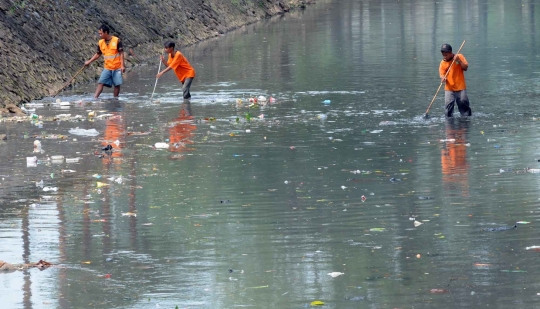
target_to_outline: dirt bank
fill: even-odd
[[[97,29],[102,22],[110,26],[111,34],[118,35],[123,40],[126,52],[126,64],[128,68],[155,55],[164,40],[171,38],[183,47],[224,33],[237,27],[297,8],[302,8],[313,0],[100,0],[0,0],[0,59],[2,66],[0,73],[0,105],[17,104],[53,94],[80,69],[84,61],[92,56],[98,40]],[[94,80],[103,66],[99,63],[84,71],[77,79],[77,83]]]

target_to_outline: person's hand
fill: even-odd
[[[160,55],[160,60],[163,61],[164,61],[164,56],[162,55]]]
[[[443,75],[441,78],[441,83],[443,83],[447,80],[446,79]]]
[[[84,64],[84,66],[87,66],[91,64],[91,61],[86,61]]]
[[[163,72],[159,72],[156,76],[156,78],[160,79],[159,78],[163,75]]]
[[[125,66],[122,65],[121,68],[121,72],[124,73],[125,73]]]
[[[460,59],[458,54],[457,53],[454,57],[455,62],[456,64],[460,64]]]

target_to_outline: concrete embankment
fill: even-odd
[[[221,34],[244,25],[278,14],[284,13],[292,9],[303,8],[310,0],[106,0],[0,0],[0,59],[2,66],[0,73],[0,105],[7,106],[45,97],[53,94],[81,68],[85,60],[89,59],[96,51],[98,38],[97,29],[102,23],[111,27],[111,34],[119,36],[122,40],[125,48],[127,69],[156,55],[162,42],[167,39],[175,40],[180,46],[189,45]],[[102,67],[99,63],[83,71],[77,78],[76,82],[94,81]]]

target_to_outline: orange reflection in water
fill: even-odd
[[[442,178],[445,189],[449,190],[456,191],[463,196],[469,196],[469,185],[468,181],[469,165],[467,161],[467,152],[468,144],[467,137],[470,123],[468,120],[451,118],[447,120],[446,127],[446,140],[444,148],[441,151],[441,156]]]
[[[103,157],[103,164],[107,165],[111,163],[121,164],[123,158],[122,149],[125,145],[126,131],[126,127],[123,119],[118,112],[114,116],[106,120],[106,127],[104,133],[104,141],[100,144],[104,147],[110,144],[113,148],[112,154]]]
[[[174,153],[178,153],[193,150],[186,145],[193,144],[193,141],[189,138],[191,138],[196,127],[193,123],[193,117],[191,109],[191,104],[189,101],[185,101],[182,105],[179,113],[179,117],[173,120],[173,124],[169,131],[169,142],[170,144],[169,151]],[[176,159],[183,157],[180,155],[175,155],[171,158]]]

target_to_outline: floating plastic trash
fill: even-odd
[[[45,106],[44,103],[27,103],[26,102],[25,107],[29,108],[27,107],[35,107],[33,108],[39,107],[43,107]]]
[[[267,101],[266,97],[263,96],[259,96],[258,99],[259,102],[266,102]]]
[[[78,157],[74,158],[66,158],[66,163],[78,163],[80,159],[81,158]]]
[[[70,129],[68,132],[71,134],[83,136],[95,136],[99,135],[99,132],[95,129],[81,129],[77,127],[78,128]]]
[[[101,119],[112,117],[115,115],[113,114],[101,114],[97,116],[94,118]]]
[[[35,156],[33,157],[29,157],[25,158],[27,159],[27,167],[36,167],[37,165],[37,157]]]
[[[44,193],[45,192],[52,191],[56,192],[58,189],[57,187],[47,187],[49,186],[43,188]]]
[[[62,101],[59,99],[57,99],[55,103],[59,105],[68,105],[72,104],[70,102]]]
[[[397,125],[398,123],[394,121],[381,121],[379,124],[379,126],[386,126],[393,125]]]
[[[41,146],[41,142],[39,140],[35,140],[34,143],[34,152],[36,153],[40,153],[42,150]]]
[[[44,183],[42,179],[41,181],[37,182],[36,183],[36,187],[43,188],[44,187]]]
[[[99,188],[104,187],[109,185],[109,184],[101,182],[96,182],[96,187]]]
[[[327,100],[329,99],[325,100],[321,103],[326,104],[331,104],[331,100]]]
[[[170,146],[168,143],[158,142],[159,143],[155,143],[154,147],[157,149],[169,149],[169,145]]]

